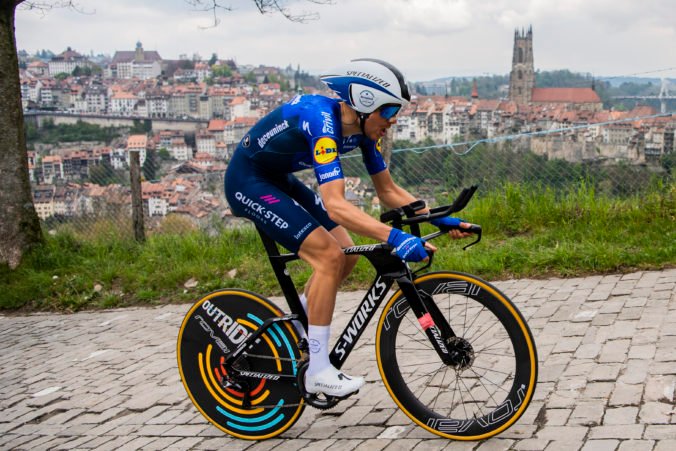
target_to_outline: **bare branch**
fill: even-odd
[[[95,14],[95,10],[89,11],[84,10],[81,6],[78,5],[76,0],[53,0],[49,1],[43,0],[20,0],[16,3],[20,9],[27,10],[34,10],[44,15],[52,9],[63,8],[67,8],[82,14],[92,15]]]
[[[220,19],[218,17],[218,10],[232,11],[232,7],[228,6],[222,5],[216,0],[185,0],[188,4],[192,6],[194,10],[200,11],[211,12],[213,16],[213,24],[209,26],[203,27],[199,28],[209,28],[216,27],[220,23]]]
[[[252,0],[258,11],[262,14],[279,13],[291,22],[305,23],[312,20],[317,20],[320,15],[316,12],[310,12],[292,13],[285,4],[287,0]],[[218,0],[184,0],[196,10],[201,11],[210,12],[213,16],[213,23],[211,27],[217,26],[220,22],[218,15],[218,10],[233,11],[233,7],[224,5]],[[333,4],[335,0],[304,0],[308,2],[319,5],[329,4]]]

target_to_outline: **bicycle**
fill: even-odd
[[[535,344],[527,323],[514,304],[496,288],[476,276],[452,271],[424,272],[432,265],[433,254],[425,265],[415,271],[393,254],[390,245],[380,243],[344,248],[345,255],[359,254],[367,258],[377,271],[374,281],[335,344],[330,355],[331,364],[340,369],[395,282],[399,288],[386,302],[376,326],[376,360],[385,387],[398,407],[416,424],[441,437],[460,440],[481,440],[498,434],[514,424],[526,410],[533,396],[537,379],[537,357]],[[195,406],[212,424],[232,436],[244,439],[259,440],[274,437],[291,428],[307,405],[326,410],[341,402],[339,398],[304,392],[303,382],[307,364],[307,344],[291,322],[297,318],[307,330],[307,319],[286,264],[299,258],[296,254],[281,254],[273,240],[258,230],[278,281],[291,311],[289,315],[261,295],[241,289],[222,289],[209,294],[195,303],[187,313],[180,329],[177,346],[178,368],[184,387]],[[425,214],[415,215],[425,204],[421,201],[382,214],[380,219],[398,228],[408,226],[413,234],[420,236],[420,223],[461,211],[467,204],[478,187],[465,188],[451,206],[438,207]],[[473,224],[471,230],[478,238],[464,249],[481,241],[482,227]],[[440,230],[422,238],[428,241],[444,234],[449,230]]]

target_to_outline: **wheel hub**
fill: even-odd
[[[472,366],[475,358],[475,353],[473,348],[467,340],[461,337],[453,337],[448,340],[448,345],[451,357],[452,364],[458,371],[462,371]]]

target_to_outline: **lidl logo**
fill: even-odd
[[[380,138],[376,143],[376,150],[380,153],[382,153],[381,142],[382,142],[382,138]]]
[[[317,163],[322,164],[330,163],[336,159],[338,153],[337,144],[333,139],[324,137],[319,139],[316,143],[314,149],[314,158]]]

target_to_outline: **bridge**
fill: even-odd
[[[24,113],[25,120],[33,123],[39,128],[47,121],[51,121],[55,124],[74,124],[79,121],[108,127],[112,126],[117,127],[133,127],[135,122],[145,123],[146,121],[150,123],[152,130],[172,130],[193,133],[198,129],[208,126],[208,120],[191,118],[164,118],[133,116],[118,116],[94,114],[78,114],[63,112],[59,112],[38,110],[36,111],[29,111]]]
[[[670,94],[669,89],[669,82],[666,78],[662,78],[660,91],[657,96],[645,96],[647,95],[639,96],[613,96],[612,99],[622,99],[645,100],[659,100],[661,113],[667,113],[667,100],[676,100],[676,95]]]

